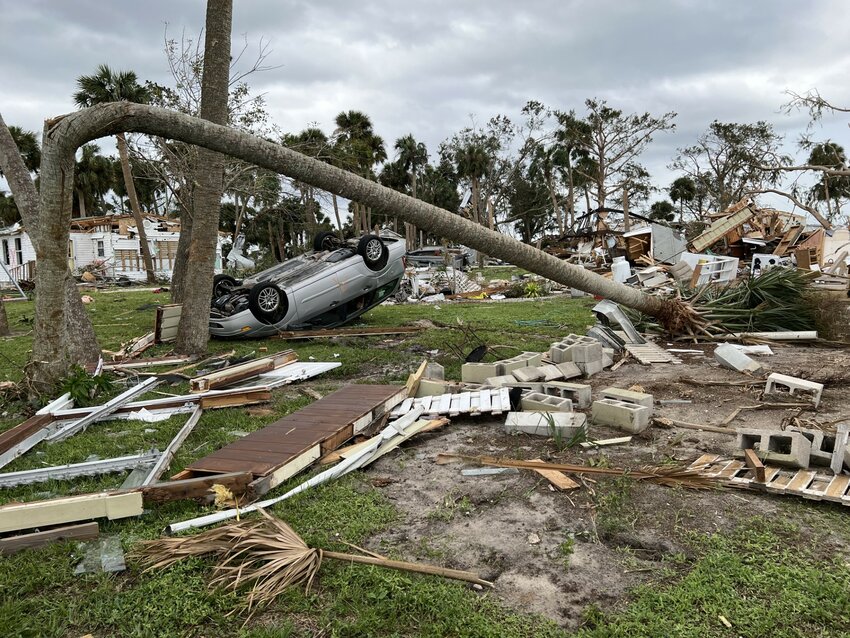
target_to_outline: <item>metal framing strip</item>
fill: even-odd
[[[46,436],[46,440],[51,443],[63,440],[83,430],[92,423],[105,416],[110,414],[132,399],[153,389],[163,381],[155,377],[151,377],[132,387],[101,406],[95,409],[86,416],[69,424],[56,429]]]
[[[9,487],[53,480],[66,480],[84,476],[90,476],[123,471],[154,463],[160,458],[160,454],[155,451],[140,454],[59,466],[20,471],[0,474],[0,487]]]
[[[159,457],[140,485],[143,487],[155,483],[168,468],[177,451],[192,431],[197,424],[203,412],[202,408],[198,405],[184,425],[178,432]]]

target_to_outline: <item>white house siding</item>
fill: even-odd
[[[15,274],[24,270],[19,266],[35,261],[35,251],[29,236],[17,225],[0,231],[0,259],[6,267]],[[0,283],[12,283],[4,269],[0,268]]]

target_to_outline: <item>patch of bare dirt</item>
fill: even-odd
[[[437,464],[433,461],[440,452],[499,456],[624,467],[689,462],[706,453],[729,455],[734,453],[734,436],[676,428],[651,428],[627,444],[594,450],[578,448],[559,451],[551,439],[503,434],[501,417],[486,416],[455,421],[442,431],[416,437],[402,449],[380,460],[368,470],[380,490],[402,511],[402,520],[391,530],[370,540],[369,545],[378,551],[391,548],[410,558],[477,572],[496,585],[493,595],[515,610],[540,613],[571,629],[579,625],[582,612],[591,602],[606,611],[627,603],[629,590],[639,583],[664,582],[672,570],[684,570],[693,555],[688,535],[731,530],[742,521],[754,517],[788,517],[788,498],[735,490],[693,491],[633,482],[627,486],[608,479],[583,478],[584,487],[566,492],[555,492],[545,479],[530,471],[502,475],[462,476],[463,463]],[[595,391],[612,386],[626,388],[638,383],[656,399],[655,414],[682,421],[718,425],[738,407],[758,403],[761,387],[702,386],[686,383],[685,377],[705,381],[742,381],[748,377],[716,366],[710,355],[714,346],[706,346],[707,357],[683,356],[683,364],[643,366],[634,361],[586,380]],[[758,359],[768,371],[788,373],[806,366],[815,367],[842,353],[824,349],[776,346],[775,355]],[[806,416],[821,421],[836,420],[845,409],[847,385],[842,380],[826,386],[819,411]],[[742,412],[728,427],[777,428],[795,409]],[[620,431],[593,425],[590,438],[599,439],[622,436]],[[658,400],[683,399],[692,403],[658,406]]]

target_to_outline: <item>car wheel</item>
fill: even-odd
[[[283,319],[288,309],[288,302],[285,294],[279,287],[272,283],[263,283],[255,286],[250,290],[248,302],[249,308],[256,318],[264,323],[273,324]]]
[[[238,287],[239,283],[236,279],[228,275],[222,274],[218,274],[214,276],[213,283],[213,299],[217,299],[231,292]]]
[[[315,236],[313,242],[313,250],[318,252],[321,251],[330,251],[339,247],[339,239],[335,233],[326,231]]]
[[[380,271],[387,265],[389,256],[389,251],[381,239],[375,235],[366,235],[359,240],[357,252],[362,257],[367,267],[371,270],[376,271]]]

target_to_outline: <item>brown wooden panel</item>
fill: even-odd
[[[323,451],[329,451],[351,438],[354,422],[371,412],[399,393],[402,388],[398,386],[374,385],[348,385],[303,408],[235,441],[221,449],[193,463],[187,470],[198,472],[222,472],[249,471],[256,475],[267,474],[281,467],[306,450],[321,443]]]

